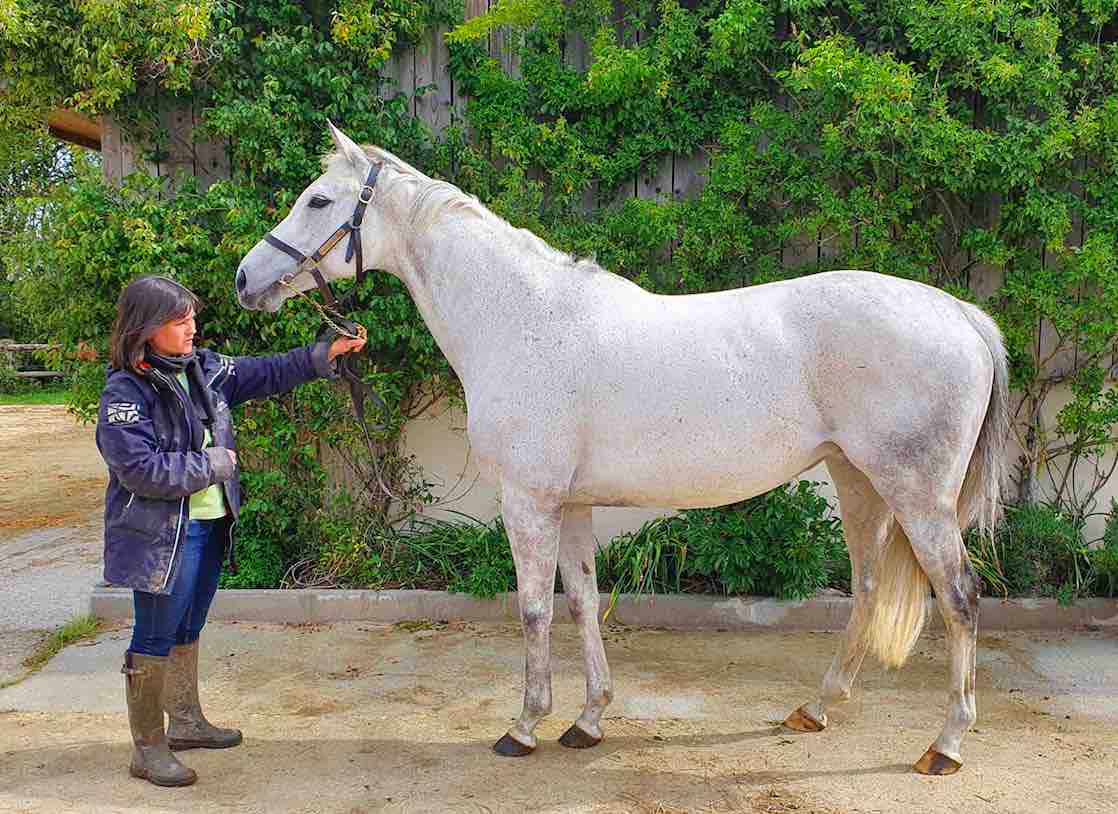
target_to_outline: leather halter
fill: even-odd
[[[366,208],[373,198],[375,185],[380,169],[378,164],[372,163],[364,185],[360,191],[355,209],[350,221],[342,224],[309,256],[269,232],[263,237],[266,242],[293,258],[299,265],[294,273],[284,276],[282,282],[289,283],[302,272],[310,272],[327,305],[332,309],[339,309],[339,303],[330,286],[323,276],[318,266],[319,262],[336,247],[339,242],[348,235],[345,260],[347,264],[356,258],[356,283],[349,297],[356,291],[368,271],[363,266],[360,230]]]
[[[269,232],[263,237],[266,242],[293,258],[298,264],[296,271],[281,278],[280,283],[287,285],[303,271],[311,274],[326,304],[325,310],[316,305],[335,334],[341,329],[348,332],[359,328],[339,312],[347,308],[358,290],[367,272],[363,264],[360,231],[366,208],[373,199],[375,185],[380,171],[380,165],[372,163],[366,180],[360,191],[355,209],[350,221],[342,224],[309,256]],[[373,399],[382,415],[387,416],[389,411],[385,402],[373,388],[364,383],[360,375],[353,367],[352,354],[345,354],[337,360],[338,373],[347,381],[356,415],[375,463],[376,457],[364,411],[364,402],[366,394]],[[347,234],[349,239],[346,250],[345,263],[356,260],[356,281],[343,303],[339,302],[317,265]],[[326,315],[327,310],[345,324],[339,327]],[[371,425],[372,429],[383,430],[388,426],[379,422]]]

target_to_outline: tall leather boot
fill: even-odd
[[[194,783],[198,777],[194,771],[180,763],[169,749],[165,733],[162,697],[168,658],[139,654],[128,651],[121,671],[126,677],[126,694],[133,749],[130,765],[130,774],[160,786],[186,786]]]
[[[195,748],[230,748],[243,742],[241,730],[215,727],[205,717],[201,709],[198,691],[198,641],[192,643],[177,645],[172,648],[166,682],[164,705],[169,717],[168,742],[171,750],[181,750]]]

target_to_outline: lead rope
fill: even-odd
[[[338,325],[331,316],[344,322],[350,321],[333,309],[322,305],[286,280],[281,278],[278,282],[312,305],[319,313],[328,326],[341,336],[352,339],[367,339],[367,330],[363,325],[357,324],[357,333],[352,332]]]
[[[395,494],[385,481],[363,409],[364,391],[358,390],[362,385],[350,370],[346,378],[351,390],[351,395],[359,425],[362,429],[378,485],[384,494],[399,503],[407,504],[403,497]],[[333,309],[322,305],[286,280],[281,278],[279,283],[310,303],[319,313],[328,326],[340,335],[353,339],[367,339],[367,329],[358,323],[356,334],[340,326],[331,318],[331,314],[339,320],[349,322],[346,318]],[[388,412],[385,403],[374,390],[369,391],[383,412]],[[374,428],[380,430],[385,429],[385,425],[377,423]]]

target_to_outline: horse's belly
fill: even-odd
[[[649,432],[643,439],[632,439],[627,447],[599,438],[597,444],[587,447],[572,480],[569,500],[575,503],[618,506],[654,506],[685,508],[721,505],[745,499],[772,489],[814,465],[827,454],[831,445],[809,428],[771,427],[763,432],[727,431],[716,433],[694,428],[689,433]]]

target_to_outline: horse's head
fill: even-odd
[[[393,250],[391,243],[396,230],[384,228],[384,216],[375,202],[380,187],[363,191],[374,165],[363,149],[329,122],[327,123],[338,152],[327,162],[327,170],[300,194],[287,217],[245,255],[236,274],[236,289],[239,302],[244,308],[275,312],[294,292],[290,289],[307,290],[315,287],[311,261],[298,261],[299,255],[309,258],[318,251],[323,255],[317,266],[327,282],[356,275],[358,258],[365,268],[388,268],[386,262]],[[362,210],[360,231],[353,235],[352,241],[360,241],[359,251],[354,252],[349,232],[337,233],[347,224],[351,224],[358,209]]]

